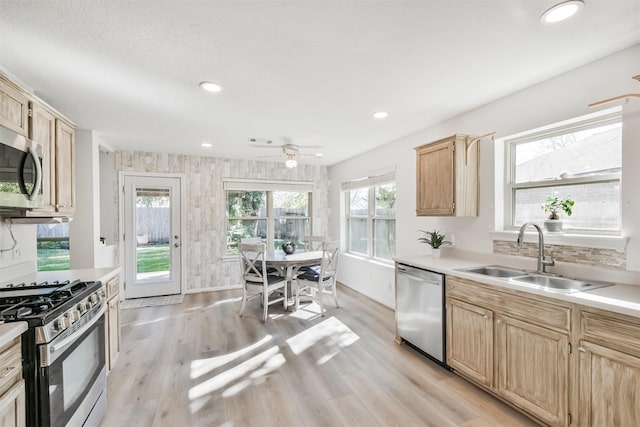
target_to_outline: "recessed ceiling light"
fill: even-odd
[[[324,157],[324,154],[322,153],[316,153],[313,155],[317,158],[321,158]]]
[[[584,2],[581,0],[569,0],[557,4],[545,11],[541,16],[540,20],[542,23],[549,24],[560,22],[566,20],[574,15],[584,6]]]
[[[219,92],[223,89],[222,88],[219,84],[212,82],[208,81],[204,81],[199,84],[199,86],[204,90],[210,92]]]
[[[213,147],[213,144],[207,142],[203,142],[202,144],[201,142],[201,146],[206,148],[210,148]]]
[[[377,119],[383,119],[388,117],[388,113],[384,111],[380,111],[373,113],[373,117]]]

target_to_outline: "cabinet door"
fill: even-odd
[[[517,406],[536,416],[547,424],[553,426],[568,425],[568,363],[569,341],[566,335],[505,316],[499,316],[496,321],[497,327],[497,335],[496,354],[498,370],[498,392]]]
[[[580,426],[640,426],[640,362],[640,358],[589,342],[582,341],[579,350],[579,384]]]
[[[455,138],[443,142],[426,145],[418,150],[416,154],[416,211],[417,215],[439,215],[443,216],[454,215],[455,178],[454,161],[454,150]]]
[[[109,353],[108,357],[109,359],[109,369],[113,368],[115,360],[119,353],[120,349],[120,329],[119,308],[120,302],[118,298],[114,297],[109,303],[108,311],[109,311],[108,321]]]
[[[55,156],[55,136],[56,128],[54,115],[40,105],[35,103],[31,103],[31,119],[29,129],[29,137],[37,143],[42,144],[44,151],[43,172],[45,183],[43,190],[43,207],[37,211],[55,212],[55,187],[56,179]]]
[[[0,79],[0,125],[12,130],[17,133],[26,136],[28,135],[28,101],[27,96],[15,89]]]
[[[72,214],[75,206],[75,166],[74,147],[75,143],[74,134],[74,129],[62,121],[56,120],[56,185],[55,189],[56,199],[56,209],[59,213],[66,214]]]
[[[450,299],[447,304],[447,363],[454,369],[481,384],[492,388],[493,382],[493,311],[453,299]]]
[[[8,391],[0,397],[0,427],[23,427],[26,425],[25,388],[24,381],[21,380]]]

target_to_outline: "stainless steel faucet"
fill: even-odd
[[[527,226],[533,226],[537,230],[538,234],[539,251],[537,261],[537,273],[546,273],[545,268],[548,266],[553,266],[556,264],[551,253],[549,261],[545,259],[544,250],[544,243],[543,232],[539,226],[535,223],[531,222],[527,222],[521,226],[517,240],[517,245],[521,249],[524,238],[524,232]]]

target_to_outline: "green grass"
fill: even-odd
[[[70,258],[69,249],[38,249],[38,271],[45,271],[68,270],[70,267]]]
[[[161,271],[168,271],[170,268],[170,247],[167,243],[160,245],[156,245],[142,246],[137,248],[137,269],[138,273],[154,272]],[[45,271],[68,270],[70,267],[70,257],[68,249],[46,249],[38,248],[38,271]]]
[[[157,245],[141,246],[137,248],[137,272],[141,273],[162,271],[166,271],[170,270],[170,248],[169,244],[163,244],[161,245]]]

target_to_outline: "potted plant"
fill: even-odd
[[[547,231],[552,232],[558,232],[562,231],[562,222],[559,215],[563,212],[568,216],[572,216],[572,209],[575,203],[570,196],[566,196],[563,198],[549,196],[541,207],[547,216],[547,220],[544,221],[544,225]]]
[[[436,257],[440,257],[440,249],[442,245],[452,244],[450,241],[445,240],[446,235],[439,231],[434,229],[434,231],[429,231],[419,230],[426,235],[417,239],[420,243],[425,243],[432,248],[432,255]]]

